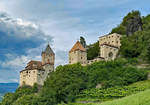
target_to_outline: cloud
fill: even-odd
[[[4,82],[4,78],[8,78],[8,81],[12,81],[14,79],[19,78],[19,71],[23,69],[28,61],[32,59],[35,60],[41,60],[41,51],[44,50],[47,43],[50,42],[52,48],[56,54],[56,65],[68,63],[68,52],[76,41],[81,36],[85,37],[87,44],[92,43],[97,41],[99,36],[106,34],[110,32],[112,28],[119,24],[123,17],[130,11],[134,9],[139,10],[146,15],[149,11],[149,5],[150,1],[148,0],[143,1],[131,0],[73,0],[63,0],[59,1],[55,0],[0,0],[0,11],[4,11],[0,13],[0,50],[0,72],[3,72],[5,69],[5,73],[11,75],[11,77],[6,77],[0,76],[3,80],[0,80]],[[12,73],[14,69],[15,73]]]
[[[3,68],[16,69],[24,68],[26,64],[31,58],[30,58],[26,56],[18,56],[10,55],[10,54],[8,55],[12,57],[7,59],[9,60],[4,61],[6,62],[1,62],[1,65]]]
[[[35,24],[29,21],[25,21],[19,18],[15,19],[11,18],[10,16],[5,13],[0,13],[0,32],[2,32],[10,36],[14,35],[14,37],[17,37],[25,39],[28,38],[33,38],[33,37],[37,39],[44,40],[49,40],[47,39],[51,36],[49,34],[49,36],[44,33],[37,24]]]
[[[41,54],[42,48],[46,48],[45,47],[48,42],[53,43],[53,39],[51,35],[46,34],[41,30],[40,25],[34,23],[30,21],[26,21],[22,19],[18,18],[13,18],[6,13],[2,12],[4,13],[0,13],[0,40],[1,38],[0,45],[0,68],[0,72],[3,72],[6,77],[0,75],[0,82],[14,82],[18,81],[19,77],[19,71],[22,70],[23,70],[27,63],[28,62],[31,60],[41,60]]]

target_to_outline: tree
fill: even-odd
[[[84,38],[84,37],[81,36],[80,39],[80,43],[84,46],[82,47],[86,48],[86,42]]]
[[[113,33],[117,33],[123,35],[127,34],[126,33],[126,27],[121,24],[119,25],[115,28],[113,28],[111,34]]]
[[[82,90],[86,88],[86,83],[87,79],[86,75],[83,70],[83,67],[79,64],[75,64],[71,65],[59,66],[57,67],[55,72],[51,73],[51,75],[47,80],[44,85],[43,89],[41,93],[43,97],[47,97],[46,99],[52,98],[52,96],[57,103],[66,102],[64,103],[70,102],[75,100],[77,96],[76,95]]]
[[[99,46],[99,41],[96,42],[96,43],[88,45],[87,48],[87,59],[89,60],[93,59],[98,56],[99,56],[100,47]]]

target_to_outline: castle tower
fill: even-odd
[[[42,52],[42,63],[43,67],[47,73],[54,71],[54,65],[55,59],[55,55],[49,44],[48,44],[45,50],[45,51]]]
[[[104,58],[106,61],[109,60],[114,60],[117,56],[120,49],[121,44],[120,41],[121,35],[117,34],[118,33],[114,33],[112,34],[106,35],[99,38],[100,53],[100,57]]]
[[[49,73],[54,71],[54,67],[55,55],[51,48],[50,49],[50,45],[48,44],[45,50],[45,51],[42,52],[42,62],[40,61],[35,61],[31,60],[27,65],[24,70],[20,71],[20,86],[26,85],[33,86],[36,82],[38,85],[42,85],[40,86],[44,85],[44,82],[49,75],[50,77]]]
[[[42,52],[42,65],[49,64],[54,65],[55,57],[55,55],[51,48],[49,44],[48,44],[45,50],[45,51]]]
[[[69,64],[80,63],[83,65],[87,63],[87,54],[86,50],[78,40],[69,52]]]

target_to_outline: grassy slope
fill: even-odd
[[[108,101],[102,103],[104,104],[98,104],[97,102],[97,104],[93,102],[82,103],[79,101],[75,103],[71,103],[66,105],[133,105],[131,104],[135,105],[150,105],[150,81],[148,80],[144,81],[142,81],[135,83],[134,83],[126,87],[129,87],[126,92],[124,90],[123,94],[124,92],[126,93],[130,93],[124,98],[119,99],[115,99],[112,101]],[[90,100],[86,98],[85,97],[85,102],[88,101],[92,100],[93,99],[92,96]],[[142,102],[147,102],[143,104]],[[115,91],[114,95],[116,93]],[[62,105],[61,103],[60,105]],[[98,100],[98,97],[97,98]],[[138,103],[139,101],[139,104]],[[133,104],[134,103],[136,104]]]
[[[119,99],[113,100],[114,101],[109,101],[101,103],[96,103],[82,104],[77,103],[71,104],[67,104],[70,105],[150,105],[150,89],[147,90],[142,92],[132,95]]]
[[[85,90],[82,92],[83,93],[79,95],[82,96],[77,99],[78,102],[83,101],[93,101],[97,100],[102,101],[107,101],[112,100],[114,99],[123,97],[138,93],[142,91],[144,91],[148,89],[150,89],[150,81],[148,80],[144,81],[140,81],[132,84],[128,86],[111,88],[105,89],[93,89]]]
[[[148,90],[147,90],[143,92],[138,93],[130,96],[124,97],[126,98],[119,99],[112,101],[105,102],[101,104],[91,104],[94,105],[150,105],[150,89]]]

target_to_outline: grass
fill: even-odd
[[[114,101],[109,101],[101,103],[92,103],[86,104],[88,103],[83,104],[81,103],[77,103],[67,104],[70,105],[150,105],[150,89],[149,89],[147,90],[146,90],[142,92],[128,96],[120,99],[112,100]]]
[[[147,90],[143,92],[138,93],[130,96],[124,97],[126,98],[119,99],[112,101],[105,102],[101,104],[90,104],[93,105],[150,105],[150,89],[148,90]]]
[[[148,80],[145,81],[141,81],[136,83],[134,83],[128,86],[118,87],[109,88],[105,89],[94,89],[96,88],[85,90],[79,94],[79,98],[75,101],[80,102],[86,101],[90,102],[94,102],[101,101],[99,102],[112,100],[128,96],[134,94],[138,93],[142,91],[144,91],[148,89],[150,89],[150,81]]]
[[[142,81],[135,83],[132,84],[128,86],[121,87],[114,89],[115,88],[103,89],[91,89],[83,91],[83,94],[82,92],[81,96],[85,96],[76,100],[76,103],[71,103],[66,105],[150,105],[150,80],[145,80],[147,81]],[[61,104],[59,105],[63,105],[65,104]]]

